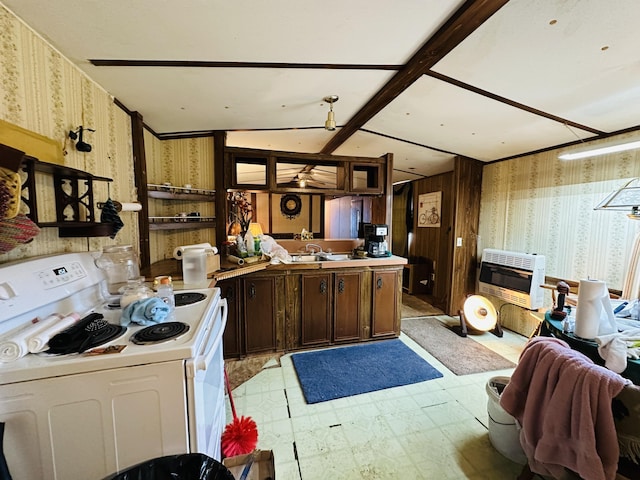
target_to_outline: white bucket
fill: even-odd
[[[526,457],[521,447],[519,438],[520,430],[515,418],[506,412],[499,404],[500,396],[504,388],[510,381],[510,377],[493,377],[487,382],[486,389],[488,396],[488,401],[487,405],[489,421],[489,438],[491,443],[496,450],[511,461],[523,465],[527,463]]]

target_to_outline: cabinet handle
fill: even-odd
[[[383,284],[382,276],[381,278],[380,275],[377,279],[376,283],[377,289],[381,289]]]
[[[320,291],[323,295],[324,294],[327,292],[327,284],[326,280],[323,279],[320,284]]]
[[[249,297],[250,299],[254,299],[256,296],[256,291],[255,284],[253,283],[251,283],[249,287]]]
[[[344,293],[345,288],[344,279],[342,278],[340,278],[338,284],[338,291],[340,294]]]

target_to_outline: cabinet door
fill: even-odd
[[[276,318],[275,307],[275,279],[271,277],[244,278],[242,291],[244,308],[242,312],[246,353],[250,353],[275,350],[276,346],[275,329]]]
[[[218,282],[217,285],[221,290],[221,296],[227,300],[228,310],[228,317],[226,327],[223,336],[223,349],[225,358],[235,358],[239,357],[243,354],[241,341],[242,335],[240,318],[239,279],[230,279]]]
[[[331,297],[330,284],[331,274],[327,273],[317,274],[302,274],[302,318],[301,341],[302,345],[313,345],[329,343],[331,336]]]
[[[354,340],[358,340],[360,336],[360,321],[361,273],[336,273],[334,283],[334,319],[333,340],[337,342]]]
[[[372,314],[372,326],[371,335],[373,337],[397,334],[397,306],[398,282],[398,273],[395,271],[373,271]]]

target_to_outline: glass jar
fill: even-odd
[[[137,277],[137,278],[128,280],[126,285],[119,290],[122,295],[120,302],[121,309],[123,309],[130,304],[136,301],[155,296],[155,292],[152,289],[145,285],[145,277]]]
[[[107,282],[107,286],[109,294],[114,295],[118,295],[121,288],[126,285],[128,280],[138,278],[140,274],[138,261],[138,257],[131,245],[115,245],[103,247],[102,255],[95,262],[98,267],[104,271]]]

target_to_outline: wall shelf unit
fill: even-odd
[[[200,201],[211,202],[215,201],[215,190],[198,189],[192,188],[170,186],[153,184],[148,184],[147,187],[148,191],[147,192],[149,197],[153,198],[169,200],[181,200]]]
[[[58,227],[60,237],[89,237],[110,236],[115,233],[114,224],[97,221],[95,211],[94,182],[112,182],[111,178],[97,176],[81,170],[62,165],[42,162],[33,157],[24,156],[21,163],[21,168],[26,174],[26,179],[22,186],[21,200],[28,206],[27,216],[41,228]],[[55,203],[56,221],[46,221],[40,218],[38,210],[38,202],[42,203],[47,200],[38,195],[36,187],[36,174],[43,174],[51,177],[53,185],[53,195]]]
[[[211,217],[149,217],[149,230],[167,230],[186,229],[209,228],[215,228],[216,225],[215,218]]]
[[[211,190],[155,184],[147,184],[147,194],[149,198],[166,201],[189,202],[215,202],[215,190]],[[194,215],[188,214],[185,216],[149,216],[148,218],[150,231],[213,228],[217,227],[215,217]]]

